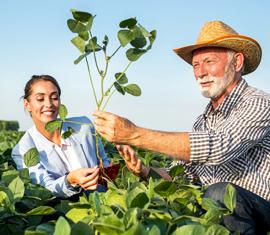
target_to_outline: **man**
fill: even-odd
[[[270,229],[270,95],[249,86],[241,76],[253,72],[259,64],[261,59],[261,47],[254,39],[239,34],[223,22],[213,21],[205,24],[200,33],[197,41],[194,45],[173,49],[180,57],[193,66],[194,74],[203,96],[210,98],[210,102],[202,115],[198,117],[191,132],[166,132],[151,130],[139,127],[128,120],[112,114],[98,111],[93,114],[97,117],[95,123],[97,131],[108,140],[117,143],[126,144],[164,153],[179,159],[181,163],[185,165],[185,172],[189,178],[198,177],[203,185],[211,185],[206,192],[206,197],[210,197],[222,204],[223,196],[227,182],[234,184],[237,191],[237,203],[234,215],[225,217],[223,223],[231,231],[239,231],[243,234],[262,234]],[[142,177],[147,177],[149,170],[141,164],[130,147],[126,146],[118,146],[119,151],[123,155],[130,170]],[[168,177],[164,171],[159,170],[164,177]]]

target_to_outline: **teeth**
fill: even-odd
[[[50,115],[54,112],[50,111],[42,112],[46,115]]]

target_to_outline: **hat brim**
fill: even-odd
[[[173,51],[179,55],[183,60],[192,65],[193,51],[201,48],[210,47],[218,47],[230,49],[237,52],[243,53],[245,59],[244,64],[244,69],[242,75],[244,75],[253,72],[258,66],[260,64],[262,53],[261,47],[257,41],[251,38],[241,35],[232,35],[218,38],[214,40],[200,43],[188,46],[173,49]]]

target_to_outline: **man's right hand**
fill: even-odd
[[[121,155],[125,161],[127,167],[133,174],[142,178],[145,179],[147,178],[149,172],[149,168],[144,166],[141,161],[141,160],[137,158],[135,151],[128,145],[116,145],[116,147]]]
[[[78,185],[84,189],[85,190],[95,190],[97,189],[99,174],[99,168],[97,167],[93,167],[95,168],[81,168],[70,172],[67,176],[67,180],[70,184],[74,185],[74,184]]]

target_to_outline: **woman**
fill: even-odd
[[[99,161],[96,155],[96,144],[94,135],[95,131],[90,120],[86,117],[75,117],[67,120],[75,122],[87,123],[91,125],[83,125],[68,123],[63,123],[62,132],[66,131],[69,126],[76,132],[66,139],[61,138],[61,134],[59,128],[52,132],[48,132],[45,128],[46,123],[56,119],[59,111],[61,90],[56,80],[52,77],[48,75],[44,75],[38,76],[34,75],[27,83],[24,90],[24,107],[30,114],[34,122],[34,126],[28,129],[17,145],[13,148],[12,155],[18,169],[25,168],[24,155],[29,149],[36,148],[39,153],[40,162],[34,166],[28,167],[30,176],[33,183],[39,184],[52,191],[54,195],[61,197],[69,197],[80,192],[82,189],[87,190],[98,190],[101,188],[98,184],[99,172]],[[99,155],[103,160],[103,165],[108,166],[110,162],[105,153],[101,142],[99,142]]]

